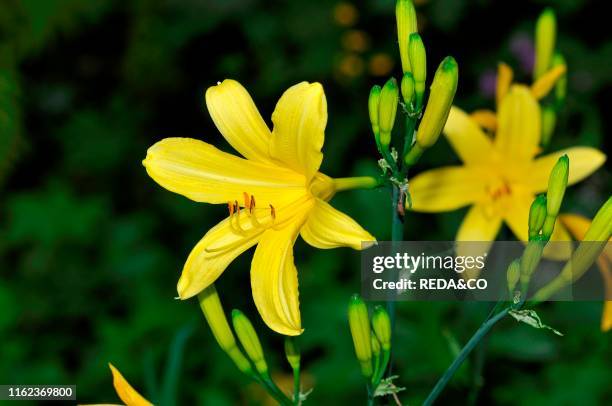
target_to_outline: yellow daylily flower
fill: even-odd
[[[472,117],[454,105],[451,110],[444,131],[446,137],[463,162],[462,166],[445,167],[428,171],[415,177],[409,184],[413,210],[423,212],[437,212],[454,210],[464,206],[471,206],[456,235],[456,241],[493,241],[504,221],[520,241],[528,241],[528,216],[530,205],[535,195],[546,190],[550,171],[560,156],[567,154],[570,160],[569,185],[574,184],[588,176],[604,163],[606,156],[597,149],[585,147],[573,147],[540,157],[536,157],[539,151],[540,131],[540,108],[535,97],[526,85],[511,85],[501,101],[496,116],[497,122],[494,140],[490,138]],[[570,239],[562,225],[556,225],[552,240],[563,241]],[[561,251],[549,253],[550,257],[564,258],[570,254]]]
[[[152,406],[153,404],[147,400],[134,389],[127,381],[122,375],[113,365],[109,363],[109,366],[112,372],[113,378],[113,384],[116,392],[119,397],[125,406]],[[90,406],[104,406],[104,405],[87,405]],[[112,405],[105,405],[108,406]]]
[[[590,226],[591,220],[583,216],[572,214],[560,214],[559,220],[577,240],[582,240]],[[605,286],[605,292],[607,297],[612,296],[612,253],[609,248],[604,250],[597,261],[598,267],[601,273]],[[612,329],[612,301],[604,301],[601,323],[601,328],[602,332],[606,332]]]
[[[243,158],[222,151],[203,141],[185,138],[167,138],[151,146],[143,163],[149,175],[162,187],[198,202],[227,204],[230,216],[208,231],[191,252],[185,264],[177,286],[179,297],[185,299],[192,297],[213,283],[236,257],[251,247],[257,245],[251,266],[251,286],[255,304],[264,321],[272,329],[284,335],[299,335],[302,331],[298,297],[298,278],[293,256],[293,246],[298,234],[312,246],[325,249],[345,246],[360,250],[364,241],[376,241],[373,237],[351,218],[327,203],[337,191],[360,187],[375,187],[377,181],[370,177],[333,179],[318,171],[323,158],[322,148],[327,117],[327,103],[321,84],[303,82],[289,88],[279,100],[272,116],[274,128],[270,131],[247,91],[235,80],[226,80],[206,90],[206,105],[216,126],[229,143]]]

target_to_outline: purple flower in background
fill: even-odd
[[[516,57],[519,62],[520,69],[527,73],[532,72],[534,64],[534,47],[533,42],[529,35],[522,33],[514,35],[510,42],[510,49],[512,54]]]
[[[478,86],[481,93],[484,97],[490,99],[494,98],[496,90],[497,75],[495,70],[491,69],[487,69],[480,75],[479,80],[479,84]]]

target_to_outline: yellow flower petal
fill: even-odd
[[[317,172],[324,156],[321,151],[324,141],[324,132],[327,120],[327,107],[325,95],[322,86],[318,83],[302,82],[288,89],[279,100],[272,116],[274,127],[270,151],[271,156],[300,173],[304,174],[308,181]]]
[[[143,163],[149,175],[161,186],[173,192],[178,193],[198,202],[217,203],[225,203],[236,200],[242,201],[244,192],[254,195],[261,207],[271,205],[279,205],[304,193],[305,177],[290,170],[274,165],[250,161],[224,152],[203,141],[186,138],[166,138],[151,146]]]
[[[499,108],[503,99],[507,93],[510,86],[512,82],[513,76],[513,72],[510,66],[502,62],[498,64],[498,69],[496,89],[496,103]]]
[[[596,149],[588,147],[574,147],[552,153],[536,159],[531,165],[529,176],[524,179],[524,182],[531,187],[534,193],[544,192],[547,188],[549,175],[551,170],[559,158],[564,154],[568,154],[570,165],[568,183],[570,185],[577,183],[597,170],[606,161],[606,156],[600,151]]]
[[[481,129],[476,121],[471,118],[467,113],[457,107],[453,106],[450,111],[447,121],[444,128],[444,133],[451,145],[464,163],[469,164],[477,164],[490,159],[493,148],[491,140]]]
[[[445,167],[428,171],[417,176],[409,182],[409,190],[412,200],[412,209],[421,212],[436,212],[453,210],[484,199],[487,197],[485,186],[487,181],[487,173],[478,167]]]
[[[508,159],[515,159],[524,161],[532,159],[538,151],[538,146],[540,141],[541,125],[540,107],[528,88],[522,85],[513,85],[502,101],[498,109],[498,130],[496,135],[495,144],[497,150]]]
[[[531,85],[531,91],[534,97],[539,100],[546,96],[555,85],[560,78],[566,73],[566,67],[562,64],[551,69],[545,74],[539,78],[536,82]]]
[[[570,214],[559,214],[559,219],[569,232],[573,235],[575,239],[581,241],[586,233],[591,224],[591,220],[585,217],[580,215]]]
[[[263,234],[255,252],[251,267],[251,286],[255,304],[264,322],[273,330],[281,334],[293,336],[302,334],[301,320],[299,307],[297,270],[294,263],[293,254],[293,247],[300,223],[296,223],[278,230],[270,229]]]
[[[482,110],[477,110],[470,113],[470,118],[476,122],[480,127],[492,133],[496,132],[497,126],[497,115],[493,111],[485,109],[480,109]]]
[[[480,205],[474,205],[468,211],[458,231],[456,238],[457,243],[456,248],[456,256],[480,256],[489,250],[499,231],[502,221],[501,217],[491,213],[484,207]],[[476,268],[471,269],[469,268],[463,272],[462,276],[467,279],[478,277],[480,270]]]
[[[208,110],[217,128],[232,147],[246,158],[255,161],[269,161],[269,146],[271,133],[246,89],[239,83],[230,79],[226,79],[222,83],[208,88],[205,97]]]
[[[336,209],[321,199],[316,199],[314,207],[310,213],[307,220],[302,227],[300,231],[301,236],[306,242],[314,247],[324,249],[343,247],[347,246],[357,250],[362,250],[362,242],[369,242],[368,246],[377,240],[359,225],[358,223],[347,215]]]
[[[177,286],[178,295],[182,299],[187,299],[197,294],[216,281],[216,280],[236,257],[257,243],[264,230],[255,228],[245,209],[239,215],[235,214],[232,218],[227,218],[208,231],[192,250],[185,264]],[[269,215],[266,219],[261,219],[260,222],[268,222]]]
[[[606,301],[605,300],[602,314],[601,327],[602,332],[606,332],[612,329],[612,301]]]
[[[113,376],[113,384],[118,395],[120,399],[124,402],[126,406],[147,406],[152,404],[139,394],[125,379],[122,375],[113,365],[109,363],[109,366],[112,372]]]

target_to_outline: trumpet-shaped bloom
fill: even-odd
[[[113,378],[113,384],[116,392],[119,397],[123,403],[127,406],[152,406],[152,403],[147,400],[134,389],[127,381],[123,376],[113,365],[109,363],[109,366],[112,372]],[[88,405],[91,406],[104,406],[102,405]]]
[[[143,163],[149,175],[164,188],[198,202],[228,205],[229,216],[214,227],[198,242],[185,263],[177,288],[181,300],[192,297],[213,283],[236,257],[251,247],[257,245],[251,265],[251,286],[255,304],[264,321],[272,329],[284,335],[297,335],[302,332],[298,296],[298,278],[293,256],[293,246],[298,234],[309,244],[318,248],[332,248],[344,246],[361,249],[363,241],[375,241],[373,237],[352,219],[327,203],[336,191],[357,186],[373,186],[374,179],[333,179],[319,172],[323,156],[321,151],[327,119],[327,103],[321,84],[303,82],[289,88],[278,101],[272,117],[274,128],[270,131],[247,91],[235,80],[226,80],[206,91],[206,105],[215,124],[227,141],[242,157],[226,153],[203,141],[185,138],[167,138],[150,147]]]
[[[559,218],[561,222],[577,240],[583,240],[585,235],[591,224],[591,220],[583,216],[572,214],[561,214]],[[605,287],[605,293],[608,298],[612,296],[612,251],[607,247],[601,254],[597,261],[598,267],[602,275]],[[612,329],[612,301],[606,300],[604,303],[601,322],[601,331],[606,332]]]
[[[506,72],[500,76],[498,87],[498,110],[496,114],[480,110],[473,117],[453,105],[444,130],[445,136],[462,161],[463,166],[452,166],[431,170],[417,176],[410,183],[413,210],[423,212],[437,212],[454,210],[466,206],[471,206],[456,235],[456,241],[494,241],[504,221],[520,241],[528,241],[528,219],[529,209],[535,195],[546,190],[550,171],[561,155],[567,154],[570,161],[569,184],[575,184],[588,176],[603,164],[606,158],[602,152],[593,148],[575,147],[538,157],[541,131],[540,126],[540,109],[537,99],[549,91],[560,76],[560,69],[555,69],[546,74],[530,88],[523,85],[510,85],[511,73]],[[562,225],[557,224],[552,240],[569,240],[569,236]],[[569,252],[549,252],[548,257],[567,258]],[[495,135],[492,139],[484,129],[493,130]]]

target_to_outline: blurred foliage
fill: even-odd
[[[150,399],[168,404],[257,404],[259,397],[215,344],[194,301],[175,302],[175,284],[183,262],[194,243],[225,214],[222,208],[197,204],[161,189],[148,178],[140,163],[149,145],[166,136],[195,137],[226,146],[203,107],[203,91],[226,76],[240,80],[250,91],[267,121],[282,90],[301,80],[323,82],[330,106],[323,171],[333,176],[376,173],[374,145],[368,130],[366,105],[369,87],[399,70],[392,0],[340,3],[336,1],[174,0],[153,1],[7,0],[0,5],[0,382],[19,384],[47,383],[77,384],[80,403],[116,402],[106,362],[111,361]],[[491,78],[500,59],[512,64],[520,81],[529,81],[528,48],[535,18],[544,5],[553,5],[559,15],[559,45],[569,65],[569,95],[550,149],[577,144],[590,145],[609,151],[612,44],[599,30],[608,25],[605,3],[576,0],[497,2],[490,0],[429,0],[416,3],[431,70],[443,56],[453,53],[460,65],[460,81],[457,104],[467,110],[492,106]],[[567,333],[563,339],[506,320],[491,336],[482,375],[484,385],[477,399],[482,404],[612,404],[610,336],[599,333],[600,303],[555,303],[542,306],[541,315],[546,322]],[[316,389],[309,398],[313,404],[363,402],[366,394],[353,354],[345,314],[346,300],[359,287],[359,255],[349,250],[315,251],[299,240],[296,249],[305,334],[300,338],[304,367]],[[394,360],[404,403],[419,403],[454,356],[457,344],[465,341],[487,313],[487,303],[401,303],[399,309]],[[251,315],[263,339],[269,361],[282,375],[290,372],[282,357],[282,340],[257,319],[248,284],[249,257],[243,254],[217,283],[227,311],[236,306]],[[347,192],[334,198],[334,205],[350,214],[381,240],[388,237],[387,190]],[[408,214],[406,239],[453,239],[464,210],[438,215]],[[610,192],[609,165],[569,192],[565,210],[591,215]],[[479,374],[470,361],[443,395],[442,401],[467,400]],[[444,140],[424,156],[418,171],[458,161]]]

